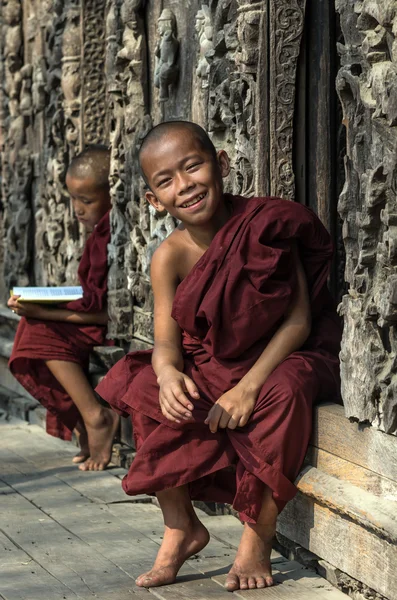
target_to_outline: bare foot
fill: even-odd
[[[209,542],[209,533],[202,523],[195,517],[185,529],[170,528],[166,526],[163,541],[152,569],[148,572],[141,575],[137,578],[136,583],[138,586],[147,588],[156,587],[173,583],[175,581],[178,571],[186,560],[193,555],[201,551]]]
[[[272,548],[272,542],[275,532],[275,525],[270,525],[250,524],[246,523],[234,563],[227,577],[225,587],[229,591],[263,588],[272,586],[273,582],[270,557]]]
[[[84,423],[78,422],[74,431],[77,437],[80,448],[79,452],[72,460],[73,463],[78,464],[83,462],[87,460],[90,455],[88,443],[88,437],[86,429]]]
[[[119,416],[111,410],[102,406],[95,418],[90,423],[86,420],[85,424],[88,436],[89,452],[90,457],[85,462],[79,466],[79,469],[85,471],[97,471],[104,470],[110,461],[114,437],[118,427],[119,421]]]

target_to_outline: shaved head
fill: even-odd
[[[110,151],[108,147],[104,145],[97,144],[88,146],[71,161],[67,171],[67,176],[80,180],[90,179],[94,180],[96,186],[100,189],[109,189]]]
[[[217,152],[215,147],[208,135],[203,128],[195,123],[187,121],[168,121],[159,124],[150,130],[144,138],[139,149],[139,162],[142,176],[146,184],[148,184],[147,176],[143,170],[142,165],[142,157],[150,148],[151,144],[158,144],[170,134],[177,133],[183,136],[189,135],[199,144],[200,148],[206,152],[217,161]]]

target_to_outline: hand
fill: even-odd
[[[43,310],[41,305],[33,303],[26,303],[18,302],[18,298],[21,297],[17,295],[13,295],[7,302],[7,306],[15,313],[22,317],[34,318],[39,319],[43,318]]]
[[[248,421],[254,409],[258,394],[259,393],[248,390],[246,387],[239,384],[220,397],[210,410],[206,419],[205,423],[209,425],[210,430],[213,434],[220,428],[225,428],[234,429],[237,427],[243,427]]]
[[[194,398],[199,398],[199,393],[197,388],[193,381],[186,375],[173,367],[166,367],[161,372],[157,380],[160,387],[159,399],[161,410],[164,416],[170,420],[179,423],[183,420],[188,420],[192,418],[192,411],[194,407],[185,394],[187,393]]]

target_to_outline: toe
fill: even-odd
[[[256,589],[257,585],[256,586],[256,581],[255,577],[249,577],[248,580],[248,588],[251,589]]]
[[[269,576],[265,578],[266,586],[269,587],[273,586],[274,584],[274,582],[272,576]]]
[[[79,468],[79,470],[85,471],[89,470],[89,468],[87,462],[83,462],[85,463],[80,464],[78,468]]]
[[[142,581],[147,577],[147,574],[145,573],[137,577],[136,582],[137,585],[142,585]]]
[[[225,584],[225,588],[229,591],[234,591],[238,589],[239,589],[239,580],[237,576],[238,575],[230,574],[227,577]]]
[[[263,577],[257,577],[256,580],[256,586],[258,589],[265,588],[266,586],[265,578]]]
[[[245,589],[249,589],[248,584],[248,578],[246,577],[241,576],[240,579],[240,589],[244,590]]]

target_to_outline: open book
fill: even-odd
[[[11,295],[19,295],[20,297],[17,301],[25,302],[48,303],[54,303],[67,302],[77,300],[83,297],[83,290],[81,286],[70,286],[68,287],[15,287],[10,291]]]

